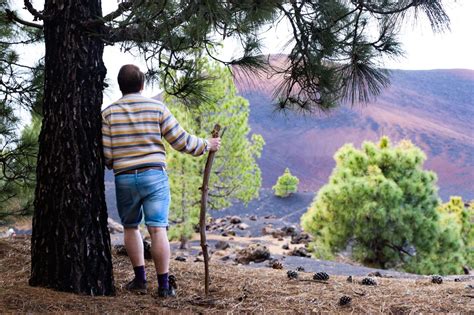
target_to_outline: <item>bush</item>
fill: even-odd
[[[472,228],[474,221],[474,204],[472,201],[470,204],[464,203],[461,197],[455,196],[451,196],[450,201],[439,206],[437,210],[440,215],[440,222],[443,229],[449,228],[454,231],[456,240],[461,240],[461,251],[465,253],[463,256],[470,267],[474,267],[474,229]]]
[[[295,193],[297,190],[299,182],[299,179],[291,174],[289,169],[287,168],[286,168],[282,176],[279,177],[276,183],[272,188],[275,192],[275,195],[281,197],[288,197],[291,193]]]
[[[465,260],[462,241],[459,237],[459,226],[452,220],[443,225],[437,208],[439,204],[436,182],[437,178],[434,172],[423,170],[423,164],[426,158],[425,154],[406,139],[393,148],[387,137],[383,137],[378,144],[365,141],[359,151],[350,144],[344,146],[335,153],[336,166],[328,183],[320,189],[311,206],[302,218],[302,227],[315,236],[315,241],[310,245],[315,255],[324,258],[329,258],[337,251],[352,245],[353,258],[371,266],[383,268],[395,268],[400,267],[410,272],[427,273],[459,273]]]

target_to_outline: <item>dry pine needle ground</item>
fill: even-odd
[[[156,290],[155,274],[151,262],[146,262],[151,294],[142,296],[131,294],[121,288],[133,276],[127,257],[114,256],[114,270],[117,293],[114,297],[97,297],[83,296],[28,286],[27,282],[29,274],[29,240],[0,240],[0,313],[24,312],[83,312],[106,313],[141,312],[192,313],[200,312],[209,313],[296,313],[325,312],[338,313],[396,313],[427,312],[431,313],[448,312],[474,313],[474,290],[466,288],[466,282],[445,281],[442,285],[432,284],[429,278],[421,280],[393,279],[377,278],[378,286],[363,286],[357,283],[361,279],[355,278],[353,283],[346,282],[346,277],[332,277],[326,282],[312,281],[312,273],[299,273],[299,280],[288,280],[285,270],[255,269],[239,266],[231,266],[211,262],[211,298],[207,299],[203,297],[203,265],[199,262],[172,262],[172,273],[176,275],[179,287],[177,299],[162,300],[154,298],[152,292]],[[338,300],[344,295],[351,296],[352,302],[347,306],[338,306]]]

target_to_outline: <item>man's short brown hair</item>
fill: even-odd
[[[144,75],[136,65],[128,64],[121,67],[118,74],[118,83],[121,90],[123,94],[136,93],[141,91],[143,87],[144,83]]]

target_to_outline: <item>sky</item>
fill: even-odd
[[[474,26],[474,0],[448,0],[444,2],[448,14],[451,20],[451,30],[445,33],[433,33],[427,19],[422,19],[414,25],[410,23],[403,26],[400,36],[405,52],[405,57],[395,60],[387,60],[384,64],[386,68],[395,69],[414,70],[447,69],[459,68],[466,69],[474,69],[474,42],[473,38]],[[109,82],[114,82],[119,69],[117,61],[121,64],[130,63],[143,64],[140,59],[122,53],[115,47],[107,46],[104,58],[108,71]],[[266,33],[264,53],[277,53],[281,51],[282,43],[286,42],[290,35],[290,32],[285,25],[281,25],[275,30],[271,30]],[[104,14],[114,10],[117,6],[117,0],[104,0],[102,3]],[[116,87],[108,91],[104,98],[104,104],[121,96]],[[231,44],[223,46],[228,48],[220,53],[223,59],[230,59],[235,51],[235,46]],[[158,94],[148,87],[144,93],[151,95]]]
[[[462,68],[474,70],[474,42],[473,38],[474,24],[474,0],[445,0],[444,3],[451,21],[451,30],[442,34],[434,34],[431,29],[427,20],[420,20],[416,25],[410,24],[404,25],[399,38],[403,44],[406,57],[395,60],[387,60],[383,66],[392,69],[418,70]],[[139,56],[135,57],[120,51],[119,47],[113,46],[106,46],[104,54],[104,61],[108,70],[107,79],[110,86],[104,93],[104,105],[112,102],[121,96],[116,83],[116,76],[121,65],[129,63],[137,64],[144,70],[144,64]],[[284,24],[280,24],[277,28],[269,31],[265,35],[264,48],[263,53],[276,53],[281,52],[281,46],[289,37],[290,32]],[[117,8],[117,0],[102,0],[103,14],[107,14]],[[235,52],[235,47],[230,43],[224,43],[226,48],[218,56],[224,59],[230,59]],[[41,49],[35,49],[35,54],[29,49],[23,52],[23,57],[27,60],[33,60],[39,58],[42,54]],[[152,96],[158,94],[158,88],[147,87],[144,92],[145,95]],[[41,0],[32,1],[37,9],[41,9],[43,4]],[[17,2],[18,9],[21,9],[21,1]],[[28,14],[23,14],[23,18],[28,18]]]

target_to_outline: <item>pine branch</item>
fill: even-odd
[[[37,28],[39,29],[43,29],[43,25],[27,21],[24,20],[20,18],[12,11],[8,9],[6,9],[6,13],[7,17],[10,21],[13,21],[26,26],[31,27]]]
[[[119,42],[128,42],[133,41],[138,43],[155,42],[161,42],[163,38],[167,36],[170,30],[178,27],[183,24],[188,22],[196,10],[195,4],[186,6],[179,14],[168,19],[159,25],[154,25],[151,29],[139,27],[132,25],[125,27],[120,26],[118,27],[104,27],[105,39],[110,42],[114,43]]]
[[[117,10],[105,16],[104,17],[102,20],[104,22],[109,22],[120,16],[124,13],[132,8],[133,4],[132,0],[128,2],[124,2],[120,3]]]
[[[101,18],[90,20],[84,22],[81,24],[85,27],[93,27],[102,25],[107,22],[111,22],[112,21],[123,14],[124,13],[132,9],[134,2],[132,1],[128,1],[126,2],[122,2],[118,5],[118,9]]]
[[[36,69],[35,67],[27,66],[28,65],[19,64],[9,60],[2,58],[0,58],[0,62],[4,62],[10,65],[14,65],[19,67],[28,69],[32,70]]]
[[[41,13],[35,9],[29,0],[24,0],[24,4],[26,9],[34,16],[34,21],[41,20],[45,21],[46,20],[49,18]]]

